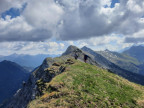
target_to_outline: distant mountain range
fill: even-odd
[[[13,55],[5,56],[0,56],[0,61],[7,60],[12,61],[19,64],[20,65],[29,70],[32,70],[37,67],[42,63],[45,58],[50,57],[55,57],[59,55],[52,55],[44,54],[32,55],[18,54],[11,54]]]
[[[103,51],[97,51],[95,52],[101,55],[107,59],[108,60],[122,68],[135,73],[139,73],[139,69],[137,65],[139,65],[139,61],[136,59],[130,56],[120,53],[114,52],[107,50]]]
[[[30,73],[22,67],[19,65],[13,62],[4,60],[5,61],[0,62],[0,103],[6,99],[9,98],[14,95],[19,88],[22,87],[22,83],[23,81],[27,81],[28,78]]]
[[[129,80],[130,81],[137,83],[142,84],[144,85],[144,81],[142,80],[144,77],[144,76],[140,75],[140,73],[136,73],[132,72],[127,69],[127,70],[112,62],[110,61],[112,60],[110,60],[98,53],[89,48],[85,47],[84,48],[83,46],[82,51],[87,52],[87,54],[91,54],[89,55],[98,65],[98,66],[108,70],[111,71],[111,72],[123,77],[124,78]]]
[[[132,46],[132,47],[120,53],[107,50],[103,51],[96,51],[97,54],[99,54],[111,62],[122,68],[131,72],[140,74],[144,75],[144,46]]]

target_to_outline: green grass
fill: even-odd
[[[52,107],[50,108],[58,107],[79,108],[89,107],[94,108],[94,107],[103,108],[142,108],[144,104],[144,87],[130,82],[114,74],[107,72],[107,70],[102,69],[95,66],[80,62],[81,61],[75,61],[75,64],[67,66],[66,71],[59,75],[53,78],[53,79],[50,83],[46,83],[47,87],[46,88],[43,92],[44,95],[39,97],[35,100],[33,101],[29,104],[29,108],[43,108]],[[51,88],[56,88],[54,89]]]
[[[123,54],[121,55],[126,59],[123,59],[123,61],[132,63],[136,65],[140,65],[140,63],[137,59],[127,55]]]

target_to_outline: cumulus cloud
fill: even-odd
[[[24,11],[22,15],[24,16],[26,21],[27,21],[27,23],[33,26],[38,29],[52,31],[54,30],[60,21],[61,17],[63,14],[63,9],[57,4],[52,0],[42,0],[44,1],[36,0],[30,0],[32,1],[28,2],[27,7]]]
[[[1,52],[0,53],[2,55],[9,55],[14,53],[21,54],[29,54],[33,55],[40,54],[61,54],[66,48],[65,44],[60,42],[58,43],[54,41],[47,41],[43,42],[1,42],[0,45]]]
[[[7,10],[11,8],[21,8],[23,3],[27,2],[25,1],[27,0],[0,0],[0,14]]]
[[[13,19],[10,19],[10,16],[6,16],[6,20],[5,20],[1,18],[0,21],[0,26],[1,24],[0,29],[0,41],[17,41],[21,39],[26,40],[27,40],[27,37],[31,35],[27,35],[31,33],[32,29],[32,27],[30,26],[25,22],[23,17],[17,17]]]
[[[82,1],[78,3],[76,3],[74,1],[73,5],[76,4],[75,9],[71,10],[69,9],[65,9],[68,11],[65,16],[64,19],[63,27],[61,31],[61,36],[59,37],[65,40],[70,40],[75,39],[75,40],[84,38],[88,38],[90,37],[108,35],[112,33],[116,33],[125,35],[132,34],[139,31],[139,30],[143,29],[144,25],[144,24],[140,23],[139,23],[138,19],[140,19],[144,12],[144,10],[141,8],[144,7],[144,1],[138,0],[136,3],[134,0],[130,0],[126,1],[125,0],[121,0],[119,4],[118,2],[113,9],[109,5],[111,1],[105,2],[97,0],[98,1],[92,0],[88,0],[90,1]],[[104,4],[109,6],[108,8],[104,7]],[[65,1],[63,1],[63,2],[66,6]]]
[[[129,38],[135,37],[134,34],[138,33],[143,30],[144,24],[142,18],[144,14],[144,10],[143,9],[144,5],[144,1],[140,0],[120,0],[120,3],[116,3],[112,9],[111,4],[114,0],[56,0],[41,0],[43,1],[35,0],[13,0],[13,2],[9,0],[0,0],[0,14],[11,7],[16,8],[21,8],[22,4],[27,2],[27,6],[21,14],[21,15],[15,18],[11,19],[8,15],[5,20],[2,17],[0,20],[0,41],[43,41],[52,38],[63,40],[76,40],[87,39],[93,37],[104,37],[105,35],[110,36],[114,33],[123,35]]]
[[[93,37],[89,39],[85,39],[77,41],[75,41],[75,44],[80,47],[86,46],[92,48],[92,49],[97,51],[102,50],[108,49],[112,51],[118,51],[122,50],[122,49],[130,46],[134,44],[130,43],[125,43],[124,40],[125,42],[125,37],[123,36],[118,36],[117,34],[113,34],[109,36],[97,37]]]
[[[60,20],[60,16],[63,14],[63,10],[52,0],[45,0],[41,1],[37,0],[32,0],[28,2],[26,8],[21,15],[15,18],[11,19],[11,17],[7,15],[5,19],[1,18],[0,21],[0,41],[43,41],[50,38],[54,35],[56,34],[56,28]]]

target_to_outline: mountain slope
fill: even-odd
[[[120,67],[126,70],[131,71],[131,72],[140,74],[140,70],[138,66],[140,64],[138,60],[130,56],[123,54],[115,52],[113,52],[108,50],[104,50],[106,51],[97,51],[95,52],[101,55],[107,59],[108,60]]]
[[[141,63],[143,64],[144,62],[144,46],[133,46],[129,49],[124,51],[123,54],[125,54],[135,58]]]
[[[112,92],[118,85],[119,87],[117,91],[121,91],[128,97],[124,97],[129,100],[127,100],[119,99],[119,104],[117,105],[121,104],[124,106],[127,104],[123,102],[125,101],[128,102],[128,105],[131,106],[135,104],[136,107],[140,104],[135,103],[134,95],[140,98],[139,103],[143,104],[143,100],[141,96],[143,96],[142,91],[143,91],[143,87],[133,83],[130,84],[130,89],[127,89],[129,90],[125,92],[122,90],[127,90],[125,89],[129,88],[129,84],[130,82],[112,73],[115,73],[131,81],[144,85],[144,80],[143,82],[144,77],[142,76],[137,75],[122,69],[112,63],[108,61],[102,62],[103,63],[109,63],[104,66],[109,68],[108,72],[106,69],[101,69],[103,68],[102,64],[101,64],[95,60],[95,56],[91,54],[81,50],[78,48],[74,46],[70,46],[62,56],[55,58],[47,58],[43,61],[42,65],[33,72],[30,77],[28,81],[16,95],[14,96],[6,107],[7,108],[26,108],[28,104],[29,104],[29,107],[34,108],[38,106],[38,104],[45,103],[49,102],[49,98],[58,98],[62,95],[63,96],[67,95],[69,96],[66,91],[66,94],[62,92],[62,94],[56,93],[60,91],[56,88],[62,88],[63,86],[63,80],[66,79],[67,85],[72,86],[71,84],[74,79],[78,84],[76,85],[79,85],[84,82],[86,87],[93,85],[92,86],[88,92],[94,93],[96,89],[97,85],[99,85],[97,93],[101,90],[107,89],[111,94],[107,95],[113,97]],[[54,81],[53,80],[54,78],[62,75],[66,76],[64,77],[60,77],[58,81],[55,82],[60,83],[60,85],[52,86],[48,84]],[[77,97],[82,93],[75,91],[73,91],[74,85],[71,89],[73,90],[70,93],[76,92],[76,95],[74,95],[74,100],[67,102],[70,103],[77,102]],[[48,100],[41,101],[38,97],[40,97],[43,95],[45,96],[41,97],[44,98],[48,96]],[[121,92],[114,92],[115,97],[119,98],[117,97],[122,94],[119,93]],[[126,85],[126,87],[122,88],[122,82],[123,84],[122,79],[127,82],[123,85]],[[79,75],[75,78],[71,80],[71,73],[73,73],[73,76],[77,76],[78,73]],[[115,78],[115,80],[120,78],[121,80],[117,80],[116,83],[115,82],[113,86],[113,78]],[[98,97],[94,96],[93,98],[97,98],[101,100],[103,98],[99,95]],[[84,58],[86,54],[88,57],[86,61],[86,63],[82,63],[85,61]],[[105,77],[106,73],[108,73],[107,75],[112,77],[112,79],[106,76]],[[107,85],[111,87],[108,88],[102,88]],[[73,60],[77,54],[77,60]],[[99,78],[97,77],[102,76],[97,80],[94,78]],[[57,103],[61,102],[61,98],[60,101],[58,99]],[[30,104],[28,103],[33,100],[35,100]],[[137,90],[134,86],[138,88],[141,90]],[[87,89],[85,90],[83,91],[87,93]],[[67,72],[67,74],[66,75],[63,73]],[[45,107],[43,104],[41,107]],[[89,82],[87,84],[87,81],[91,81]],[[129,94],[127,96],[127,93],[131,93]],[[96,80],[96,81],[97,82],[92,82]],[[46,93],[49,93],[45,95],[44,94]],[[84,101],[84,98],[81,99]],[[85,75],[87,72],[87,76]],[[76,86],[75,84],[76,88],[79,88]],[[61,89],[65,90],[65,88]],[[109,91],[110,88],[111,88],[111,90]],[[76,101],[73,101],[75,100],[76,97]],[[31,105],[36,104],[33,106]],[[105,60],[107,59],[102,59]],[[79,67],[74,67],[77,66]],[[105,80],[106,82],[103,81]],[[133,87],[131,86],[134,85]],[[121,87],[122,89],[119,88]]]
[[[28,70],[27,72],[24,68],[17,64],[13,62],[9,61],[5,61],[7,60],[0,62],[0,94],[1,92],[0,97],[0,103],[6,99],[14,95],[15,92],[16,94],[16,92],[22,85],[22,81],[28,80],[27,79],[29,76]]]
[[[82,49],[82,50],[94,56],[93,58],[97,64],[103,68],[107,69],[113,73],[117,74],[118,75],[123,77],[124,78],[128,79],[130,81],[140,84],[144,85],[144,79],[143,81],[144,77],[144,76],[134,73],[131,72],[121,68],[117,65],[113,63],[101,55],[90,49],[90,48],[85,47],[83,48]]]
[[[107,70],[99,68],[99,67],[87,64],[79,61],[74,61],[73,59],[74,63],[75,64],[67,65],[65,71],[62,73],[53,78],[50,82],[44,82],[42,79],[38,82],[42,84],[38,86],[41,88],[41,93],[42,95],[31,102],[28,106],[28,108],[43,108],[52,107],[50,108],[61,107],[69,108],[78,107],[76,108],[83,107],[93,107],[91,108],[97,107],[101,107],[105,108],[112,107],[144,107],[144,87],[130,82],[114,74],[108,72]]]
[[[144,75],[144,46],[140,46],[142,45],[138,46],[133,46],[127,50],[124,51],[123,54],[130,56],[137,59],[139,62],[138,69],[139,67],[139,73],[143,75]]]

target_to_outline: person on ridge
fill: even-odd
[[[84,55],[84,62],[86,63],[87,60],[89,56],[88,55]]]

